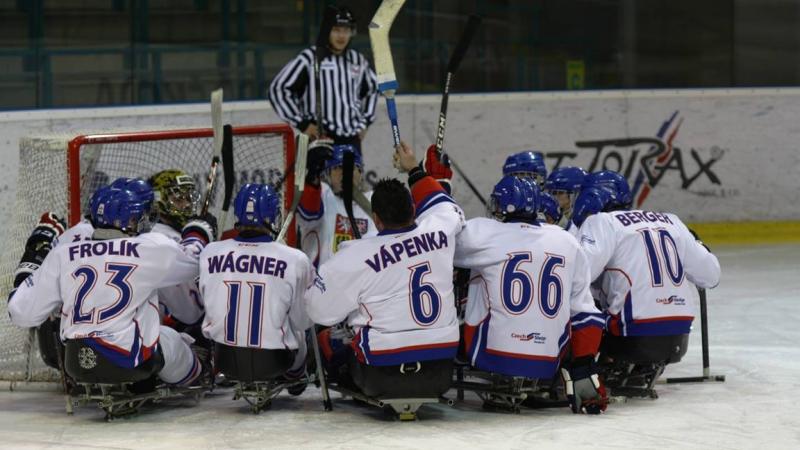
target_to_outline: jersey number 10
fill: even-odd
[[[652,286],[657,287],[663,286],[663,274],[665,270],[669,278],[673,285],[678,286],[683,282],[684,272],[674,239],[666,229],[659,229],[653,230],[647,229],[637,230],[642,235],[647,252],[648,260],[651,273]],[[657,247],[651,231],[655,231],[659,244]]]

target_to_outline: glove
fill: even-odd
[[[710,254],[712,252],[711,251],[709,247],[701,240],[696,232],[692,229],[687,227],[690,232],[698,244],[702,245]]]
[[[25,249],[22,257],[15,271],[15,276],[13,284],[14,288],[18,287],[26,278],[39,268],[46,256],[53,247],[55,240],[59,236],[65,231],[66,225],[64,221],[53,213],[45,212],[40,218],[39,222],[32,232],[25,244]]]
[[[571,409],[573,413],[598,414],[606,410],[608,403],[608,398],[603,384],[599,377],[597,369],[592,356],[580,357],[574,361],[567,367],[561,367],[561,373],[564,381],[566,393]]]
[[[442,153],[440,154],[436,149],[436,145],[432,144],[427,150],[419,166],[429,175],[441,182],[442,181],[449,183],[452,178],[453,173],[450,167],[450,161],[446,154]]]
[[[326,162],[333,157],[332,141],[327,139],[318,139],[311,144],[308,151],[306,167],[307,171],[305,182],[318,187],[320,183],[320,174],[324,171]]]
[[[213,242],[217,233],[217,220],[215,216],[207,212],[204,216],[195,216],[191,217],[183,228],[181,233],[183,241],[192,238],[200,239],[205,244]]]

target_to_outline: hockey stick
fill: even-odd
[[[437,133],[436,140],[436,149],[441,154],[443,150],[448,102],[451,81],[454,74],[458,68],[469,45],[481,21],[480,17],[476,15],[471,15],[465,28],[449,60],[443,88]]]
[[[317,326],[316,324],[311,327],[312,337],[312,345],[316,366],[316,374],[320,384],[319,385],[323,400],[324,411],[332,411],[332,402],[330,398],[330,394],[326,379],[322,361],[321,353],[319,347],[317,330]]]
[[[233,152],[233,130],[231,125],[227,124],[223,126],[223,141],[221,151],[224,187],[224,194],[219,223],[217,239],[220,239],[225,229],[231,202],[235,182]]]
[[[450,86],[454,74],[459,66],[468,47],[481,21],[480,17],[476,15],[471,15],[465,28],[449,60],[443,88],[439,119],[437,128],[436,141],[436,148],[439,153],[443,153],[447,111],[448,107]],[[485,207],[487,203],[484,197],[454,160],[450,157],[449,162],[459,175],[467,184],[470,189]]]
[[[222,107],[223,91],[221,88],[212,92],[211,97],[211,114],[213,134],[213,149],[211,165],[207,179],[205,197],[201,209],[201,215],[203,216],[207,214],[215,186],[217,175],[217,170],[220,162],[223,143]]]
[[[295,191],[292,200],[291,206],[285,217],[276,241],[283,242],[288,231],[304,189],[306,172],[306,164],[308,149],[309,137],[304,134],[299,134],[297,138],[297,152],[295,160],[294,171]]]
[[[406,0],[383,0],[378,8],[369,25],[369,33],[376,71],[379,91],[385,97],[389,119],[391,124],[394,148],[400,145],[400,136],[396,106],[394,95],[399,86],[396,77],[389,41],[389,33],[394,19]]]
[[[666,384],[689,382],[703,382],[708,381],[725,382],[725,375],[711,375],[710,370],[708,333],[707,314],[707,298],[706,289],[698,288],[700,303],[701,335],[701,341],[703,368],[703,375],[695,377],[676,377],[664,379]]]
[[[360,229],[359,231],[353,213],[353,193],[354,189],[353,182],[354,160],[355,156],[352,152],[346,151],[343,155],[342,197],[350,225],[355,239],[361,239]]]

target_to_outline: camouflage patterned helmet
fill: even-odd
[[[195,212],[199,199],[199,195],[196,191],[194,179],[183,171],[175,169],[168,169],[155,174],[148,180],[154,191],[155,210],[159,213],[159,220],[179,230],[184,226],[187,221]]]

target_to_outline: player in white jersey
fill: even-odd
[[[485,371],[518,377],[549,380],[553,378],[566,354],[571,354],[571,362],[564,361],[564,372],[573,412],[601,413],[607,403],[594,363],[601,339],[604,321],[589,292],[589,264],[578,242],[559,226],[538,223],[539,196],[538,187],[529,180],[505,175],[491,193],[491,211],[497,220],[478,218],[469,220],[456,241],[455,265],[472,269],[473,278],[470,295],[466,307],[464,338],[467,357],[471,365]]]
[[[234,212],[237,219],[236,228],[238,234],[236,238],[209,244],[200,255],[200,273],[199,284],[206,312],[203,322],[203,333],[217,344],[217,357],[230,347],[272,350],[259,355],[274,361],[288,361],[289,365],[283,368],[288,379],[297,378],[304,374],[307,351],[305,331],[310,325],[303,300],[306,289],[313,280],[315,270],[304,253],[273,240],[280,226],[280,198],[270,185],[246,184],[240,189],[234,202]],[[297,395],[301,391],[289,391]]]
[[[589,258],[592,280],[601,278],[604,306],[608,314],[608,332],[617,336],[652,336],[688,334],[694,317],[697,293],[696,287],[710,288],[719,284],[720,268],[717,258],[695,239],[680,219],[674,214],[637,210],[628,210],[620,204],[615,211],[597,213],[586,218],[581,227],[581,243]],[[619,197],[624,198],[627,185],[612,188],[623,192]]]
[[[140,229],[145,229],[149,214],[148,204],[133,191],[113,189],[92,209],[92,218],[97,227],[92,240],[60,245],[51,252],[38,270],[24,281],[9,299],[8,309],[12,322],[21,327],[37,326],[45,320],[53,309],[61,307],[61,340],[75,340],[119,368],[131,369],[147,363],[156,355],[163,355],[163,365],[157,373],[164,382],[183,385],[191,383],[201,373],[201,364],[187,343],[175,330],[160,326],[157,304],[153,302],[156,289],[192,279],[197,276],[197,260],[188,254],[183,247],[160,235],[151,233],[137,235]],[[214,236],[212,225],[200,220],[193,220],[185,227],[184,234],[187,240],[207,242]]]
[[[430,395],[439,395],[449,388],[452,375],[452,361],[458,347],[459,331],[453,297],[453,259],[456,235],[462,228],[464,221],[462,210],[435,180],[418,167],[412,150],[404,142],[398,150],[399,166],[408,171],[411,194],[397,179],[380,180],[373,193],[371,204],[375,223],[380,232],[377,236],[350,241],[341,246],[340,251],[320,267],[318,276],[307,292],[308,314],[314,322],[324,325],[332,325],[346,319],[356,333],[350,347],[349,366],[354,383],[368,395],[420,396],[424,390]],[[404,374],[433,377],[428,382],[409,385],[396,379]]]
[[[342,167],[345,151],[354,153],[355,166],[353,176],[353,190],[360,189],[363,166],[360,153],[351,145],[331,145],[327,142],[317,140],[309,150],[308,169],[304,191],[297,209],[297,217],[302,239],[302,249],[317,267],[331,258],[338,250],[341,243],[355,238],[342,197],[342,184],[343,172]],[[372,219],[357,203],[353,201],[353,215],[361,237],[375,236],[378,232]],[[365,198],[370,199],[371,192],[364,192]]]

